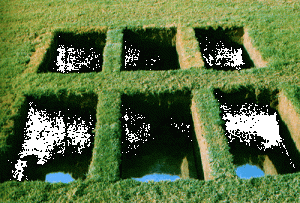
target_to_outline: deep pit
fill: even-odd
[[[92,156],[92,152],[94,140],[94,128],[96,120],[96,114],[97,96],[92,94],[87,94],[80,96],[73,95],[65,96],[62,94],[59,98],[55,96],[43,96],[39,99],[32,96],[27,96],[26,101],[22,108],[21,121],[16,127],[16,134],[8,140],[8,144],[12,145],[12,155],[8,161],[10,164],[8,169],[9,173],[7,180],[16,180],[20,181],[29,180],[38,180],[45,181],[47,174],[55,172],[62,172],[71,174],[73,179],[85,179]]]
[[[131,30],[127,29],[123,31],[124,34],[123,39],[122,66],[121,71],[147,70],[174,70],[180,68],[178,56],[176,49],[176,29],[172,28],[168,29],[152,29],[143,29]]]
[[[229,91],[223,91],[219,89],[215,89],[214,93],[221,105],[221,117],[224,121],[223,127],[230,147],[230,151],[233,155],[234,159],[233,162],[237,167],[247,164],[255,165],[261,169],[266,175],[271,175],[293,173],[300,171],[300,165],[299,163],[300,155],[297,149],[289,131],[284,121],[282,120],[278,111],[278,97],[279,91],[266,89],[261,90],[257,90],[247,87],[241,87],[238,89],[233,89]]]
[[[38,69],[38,73],[52,72],[67,73],[79,73],[94,72],[98,72],[102,71],[103,57],[103,51],[106,41],[106,33],[102,32],[88,32],[84,33],[66,32],[55,32],[52,42],[49,48],[46,53],[42,62]]]
[[[236,70],[247,69],[255,66],[243,44],[244,28],[238,28],[224,29],[220,27],[216,29],[210,28],[195,28],[196,37],[199,43],[200,49],[204,62],[206,68],[210,69],[210,68],[218,70]]]
[[[146,175],[157,173],[162,174],[176,175],[182,178],[187,178],[204,179],[200,155],[199,145],[198,145],[194,130],[190,107],[191,103],[190,93],[177,92],[176,94],[161,94],[157,96],[138,94],[132,96],[126,95],[122,95],[122,105],[121,109],[122,115],[121,121],[122,127],[122,149],[121,178],[140,178]]]

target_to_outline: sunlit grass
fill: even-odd
[[[299,85],[300,45],[299,41],[300,25],[299,14],[300,4],[299,0],[229,1],[222,0],[212,1],[199,0],[195,1],[159,1],[155,0],[139,1],[128,0],[116,1],[77,1],[73,0],[69,1],[54,0],[37,1],[3,0],[0,4],[1,9],[0,44],[0,155],[1,161],[7,157],[1,154],[10,148],[9,139],[15,133],[21,107],[20,97],[30,93],[37,96],[53,93],[61,94],[61,90],[71,91],[94,91],[102,95],[101,99],[104,104],[99,109],[108,114],[107,119],[97,111],[97,127],[103,136],[98,142],[112,137],[111,143],[101,145],[96,149],[101,152],[101,159],[106,166],[100,166],[90,169],[100,173],[99,180],[118,180],[118,171],[118,165],[120,161],[118,155],[112,158],[109,153],[116,153],[118,149],[118,124],[114,116],[108,113],[116,114],[109,105],[116,106],[117,96],[106,98],[109,93],[124,92],[129,94],[139,92],[153,93],[164,92],[172,92],[179,89],[191,91],[213,87],[229,87],[242,84],[262,85],[268,87],[280,87],[283,83]],[[144,71],[116,73],[109,73],[105,72],[84,74],[22,74],[27,69],[30,58],[39,46],[44,46],[47,39],[42,35],[48,33],[50,37],[52,32],[59,28],[72,30],[81,29],[87,29],[100,26],[107,26],[111,29],[130,26],[134,27],[149,25],[157,27],[176,27],[180,25],[192,27],[221,26],[227,27],[236,26],[247,27],[254,46],[259,50],[264,59],[270,62],[267,68],[225,72],[195,68],[191,70],[179,70],[153,73]],[[131,183],[126,181],[103,183],[99,181],[88,186],[81,182],[77,185],[65,187],[58,184],[48,187],[49,183],[37,181],[33,182],[24,182],[11,181],[1,184],[5,188],[0,190],[0,202],[79,202],[83,201],[106,202],[112,202],[167,201],[165,197],[174,202],[220,202],[224,201],[233,202],[294,202],[299,200],[299,193],[295,192],[298,187],[299,174],[289,174],[272,177],[260,178],[248,184],[245,180],[219,179],[218,185],[211,181],[199,181],[185,182],[181,180],[166,184],[156,185]],[[217,175],[224,172],[225,177],[229,172],[224,170],[221,159],[220,164],[215,162],[211,164],[217,167]],[[294,108],[299,109],[299,95],[291,92],[293,104],[298,105]],[[215,119],[215,111],[204,115],[205,119]],[[214,125],[209,133],[217,137],[219,132]],[[210,107],[211,101],[202,99],[203,105]],[[115,60],[115,50],[106,57]],[[212,157],[216,157],[220,154],[211,153]],[[219,149],[219,146],[211,148]],[[292,88],[287,90],[293,92]]]

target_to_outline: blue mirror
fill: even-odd
[[[58,173],[50,173],[46,175],[46,181],[52,183],[60,182],[64,183],[68,183],[74,180],[71,176],[70,174],[66,174],[61,172],[56,172]]]
[[[178,179],[180,179],[180,177],[176,175],[162,174],[149,174],[147,175],[146,175],[141,178],[133,178],[133,179],[143,182],[147,182],[151,180],[156,181],[154,182],[165,181],[174,181]]]
[[[248,179],[250,179],[252,177],[260,177],[264,176],[264,172],[256,166],[247,164],[242,166],[241,166],[236,169],[236,173],[239,178]]]

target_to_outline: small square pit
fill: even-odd
[[[62,172],[71,174],[73,179],[85,179],[92,156],[92,152],[94,140],[94,130],[96,119],[96,111],[97,99],[96,95],[90,94],[79,96],[74,95],[55,97],[57,96],[43,96],[39,99],[32,96],[27,96],[26,101],[22,108],[21,122],[18,123],[16,134],[9,142],[15,150],[13,158],[10,162],[11,173],[9,179],[21,181],[28,180],[38,180],[45,181],[46,175],[55,172]]]
[[[188,178],[203,179],[203,174],[199,146],[196,139],[193,124],[190,107],[191,102],[190,93],[185,94],[180,92],[175,94],[146,95],[142,94],[130,95],[122,95],[122,105],[121,109],[122,115],[121,121],[122,125],[122,151],[121,178],[140,178],[146,175],[157,173],[162,174],[176,175],[182,178]]]
[[[83,33],[69,32],[65,32],[59,31],[54,33],[54,36],[49,48],[46,53],[42,62],[38,69],[38,73],[52,72],[65,73],[79,73],[94,72],[98,72],[102,71],[103,59],[103,51],[106,41],[106,32],[87,32]]]
[[[210,27],[208,28],[195,28],[196,37],[199,43],[200,49],[204,63],[206,68],[210,69],[223,70],[239,70],[253,68],[255,65],[248,53],[244,45],[244,28],[241,27],[226,29],[219,27],[216,29]]]
[[[234,158],[233,163],[238,167],[247,164],[255,165],[261,169],[266,175],[271,175],[293,173],[300,171],[300,163],[299,165],[300,155],[294,141],[291,136],[289,129],[286,124],[286,120],[282,120],[281,116],[282,112],[277,109],[280,104],[278,99],[279,91],[266,89],[256,90],[250,87],[240,87],[239,89],[235,89],[223,91],[219,89],[215,89],[214,93],[221,105],[220,108],[222,113],[220,115],[225,122],[223,126],[230,148],[230,152],[232,153]]]
[[[147,28],[143,29],[125,29],[123,39],[122,66],[121,70],[124,71],[147,70],[171,70],[180,69],[179,61],[178,56],[176,49],[176,29],[174,28],[163,29],[153,28]]]

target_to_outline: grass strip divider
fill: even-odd
[[[120,179],[120,173],[121,151],[121,124],[119,119],[121,115],[120,110],[121,101],[121,97],[120,93],[112,91],[103,91],[98,93],[97,115],[96,116],[97,122],[95,130],[95,137],[94,144],[93,155],[88,174],[88,178],[95,179],[103,181],[116,181]]]
[[[106,45],[103,52],[103,71],[114,72],[119,72],[121,68],[122,62],[122,56],[123,40],[123,29],[119,28],[114,28],[116,29],[109,29],[107,33],[107,36]]]
[[[187,69],[192,67],[197,68],[204,68],[204,64],[203,60],[201,56],[199,44],[195,36],[195,32],[193,28],[184,26],[179,26],[177,29],[177,33],[176,37],[177,37],[176,41],[176,45],[177,51],[179,55],[179,59],[181,66],[182,69]]]
[[[221,126],[224,121],[220,118],[220,111],[218,102],[214,96],[212,88],[207,89],[198,89],[193,91],[194,98],[196,102],[196,107],[198,108],[198,112],[200,116],[200,122],[202,122],[203,130],[203,135],[206,140],[208,147],[208,156],[212,172],[211,174],[213,179],[224,177],[232,177],[236,176],[234,171],[233,158],[229,151],[229,146],[227,142],[227,138],[225,137],[225,133]]]

